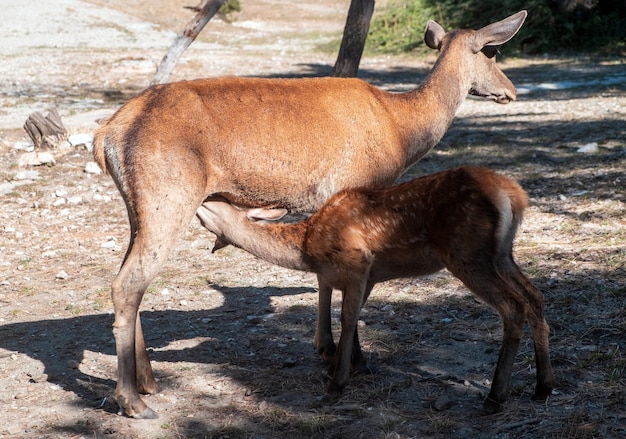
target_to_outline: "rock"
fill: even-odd
[[[95,194],[93,197],[93,200],[96,201],[110,202],[112,200],[110,196],[106,195]]]
[[[438,411],[443,411],[449,409],[452,405],[452,401],[444,394],[442,394],[435,400],[433,404],[433,408]]]
[[[18,161],[18,166],[22,167],[31,166],[52,165],[57,164],[53,156],[50,152],[29,152],[31,153],[26,153],[21,156]]]
[[[95,174],[97,175],[102,174],[102,170],[96,162],[91,161],[86,163],[85,167],[84,172],[91,174]]]
[[[75,134],[68,137],[68,142],[73,146],[85,145],[89,150],[89,148],[88,144],[92,144],[93,142],[93,135],[84,133],[80,134]],[[93,146],[90,147],[93,148]]]
[[[4,429],[8,434],[13,436],[14,435],[16,436],[24,432],[24,430],[21,425],[20,425],[16,423],[4,427]]]
[[[12,193],[15,189],[16,185],[12,183],[7,183],[9,182],[5,183],[0,183],[0,195],[4,195]]]
[[[116,246],[116,242],[115,238],[110,238],[105,242],[101,244],[101,247],[106,248],[113,248]]]
[[[38,383],[45,382],[48,380],[48,375],[44,373],[36,372],[32,372],[34,373],[30,373],[26,374],[30,377],[30,381],[34,383]]]
[[[71,204],[75,205],[83,203],[82,196],[78,195],[79,196],[73,196],[68,198],[67,201],[70,205]]]
[[[13,144],[13,149],[18,150],[29,152],[35,151],[34,150],[34,145],[32,142],[22,141],[18,141]]]
[[[24,180],[36,180],[41,179],[41,177],[39,171],[35,170],[23,170],[25,171],[20,171],[16,173],[13,179],[17,181]]]
[[[288,368],[293,367],[297,364],[297,360],[291,357],[287,357],[284,361],[283,363],[283,367]]]
[[[594,154],[599,152],[598,144],[596,142],[592,142],[584,145],[579,148],[578,148],[577,152],[579,153],[588,154]]]
[[[64,280],[68,278],[68,274],[63,270],[62,270],[56,274],[55,277],[58,280]]]

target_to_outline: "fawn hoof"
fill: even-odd
[[[329,344],[331,345],[321,346],[317,347],[317,352],[325,363],[329,363],[331,362],[336,350],[336,348],[334,344]]]
[[[488,396],[483,402],[482,407],[482,414],[489,415],[501,412],[505,409],[504,401],[500,402]]]
[[[341,397],[342,393],[342,389],[335,383],[331,381],[327,389],[326,394],[322,398],[322,402],[331,404],[337,402]]]
[[[361,364],[353,365],[353,369],[352,370],[354,374],[363,375],[372,375],[377,374],[379,373],[379,369],[367,363],[365,363]]]
[[[544,401],[548,399],[548,398],[552,393],[553,388],[552,384],[547,386],[536,386],[536,387],[531,397],[531,400],[536,401]]]

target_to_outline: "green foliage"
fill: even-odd
[[[228,21],[230,13],[242,11],[241,10],[240,0],[228,0],[219,8],[218,14],[224,20]]]
[[[368,39],[368,50],[386,53],[396,53],[425,49],[422,38],[425,25],[429,19],[434,19],[446,29],[459,28],[478,28],[524,9],[530,12],[526,22],[511,44],[503,46],[503,51],[530,54],[549,52],[577,51],[608,54],[618,54],[626,49],[626,2],[616,2],[609,0],[583,1],[576,0],[390,0],[386,8],[377,11],[372,22]]]
[[[410,51],[417,48],[424,47],[423,40],[423,31],[427,21],[436,17],[441,19],[435,8],[428,6],[424,0],[402,1],[392,0],[383,11],[375,13],[370,26],[370,31],[366,42],[368,50],[394,54]]]

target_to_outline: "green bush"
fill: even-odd
[[[423,31],[427,20],[434,19],[447,29],[458,28],[478,28],[524,9],[530,12],[526,22],[511,44],[503,46],[503,51],[530,54],[576,51],[609,54],[618,54],[626,49],[626,1],[602,0],[448,0],[441,1],[426,0],[390,0],[386,8],[376,11],[370,29],[367,47],[369,51],[388,53],[400,53],[424,48]]]

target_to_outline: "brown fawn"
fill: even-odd
[[[513,241],[527,203],[527,195],[517,183],[488,169],[475,167],[460,167],[387,188],[346,190],[331,197],[320,210],[304,221],[293,224],[255,222],[250,219],[276,219],[286,211],[257,209],[241,210],[226,202],[214,201],[206,203],[199,209],[198,216],[204,226],[217,235],[216,249],[231,243],[260,258],[285,267],[317,273],[319,285],[319,314],[315,342],[319,352],[330,359],[328,396],[338,397],[347,383],[351,368],[361,369],[368,368],[358,341],[357,325],[360,310],[376,283],[396,278],[428,275],[446,268],[477,296],[497,311],[503,320],[503,340],[491,388],[483,406],[489,412],[501,410],[508,393],[513,363],[518,350],[525,320],[529,323],[534,341],[537,379],[533,398],[544,400],[550,395],[555,383],[548,347],[549,327],[544,318],[543,295],[519,269],[512,256]],[[337,350],[334,345],[330,324],[330,301],[333,287],[342,291],[341,334]]]

